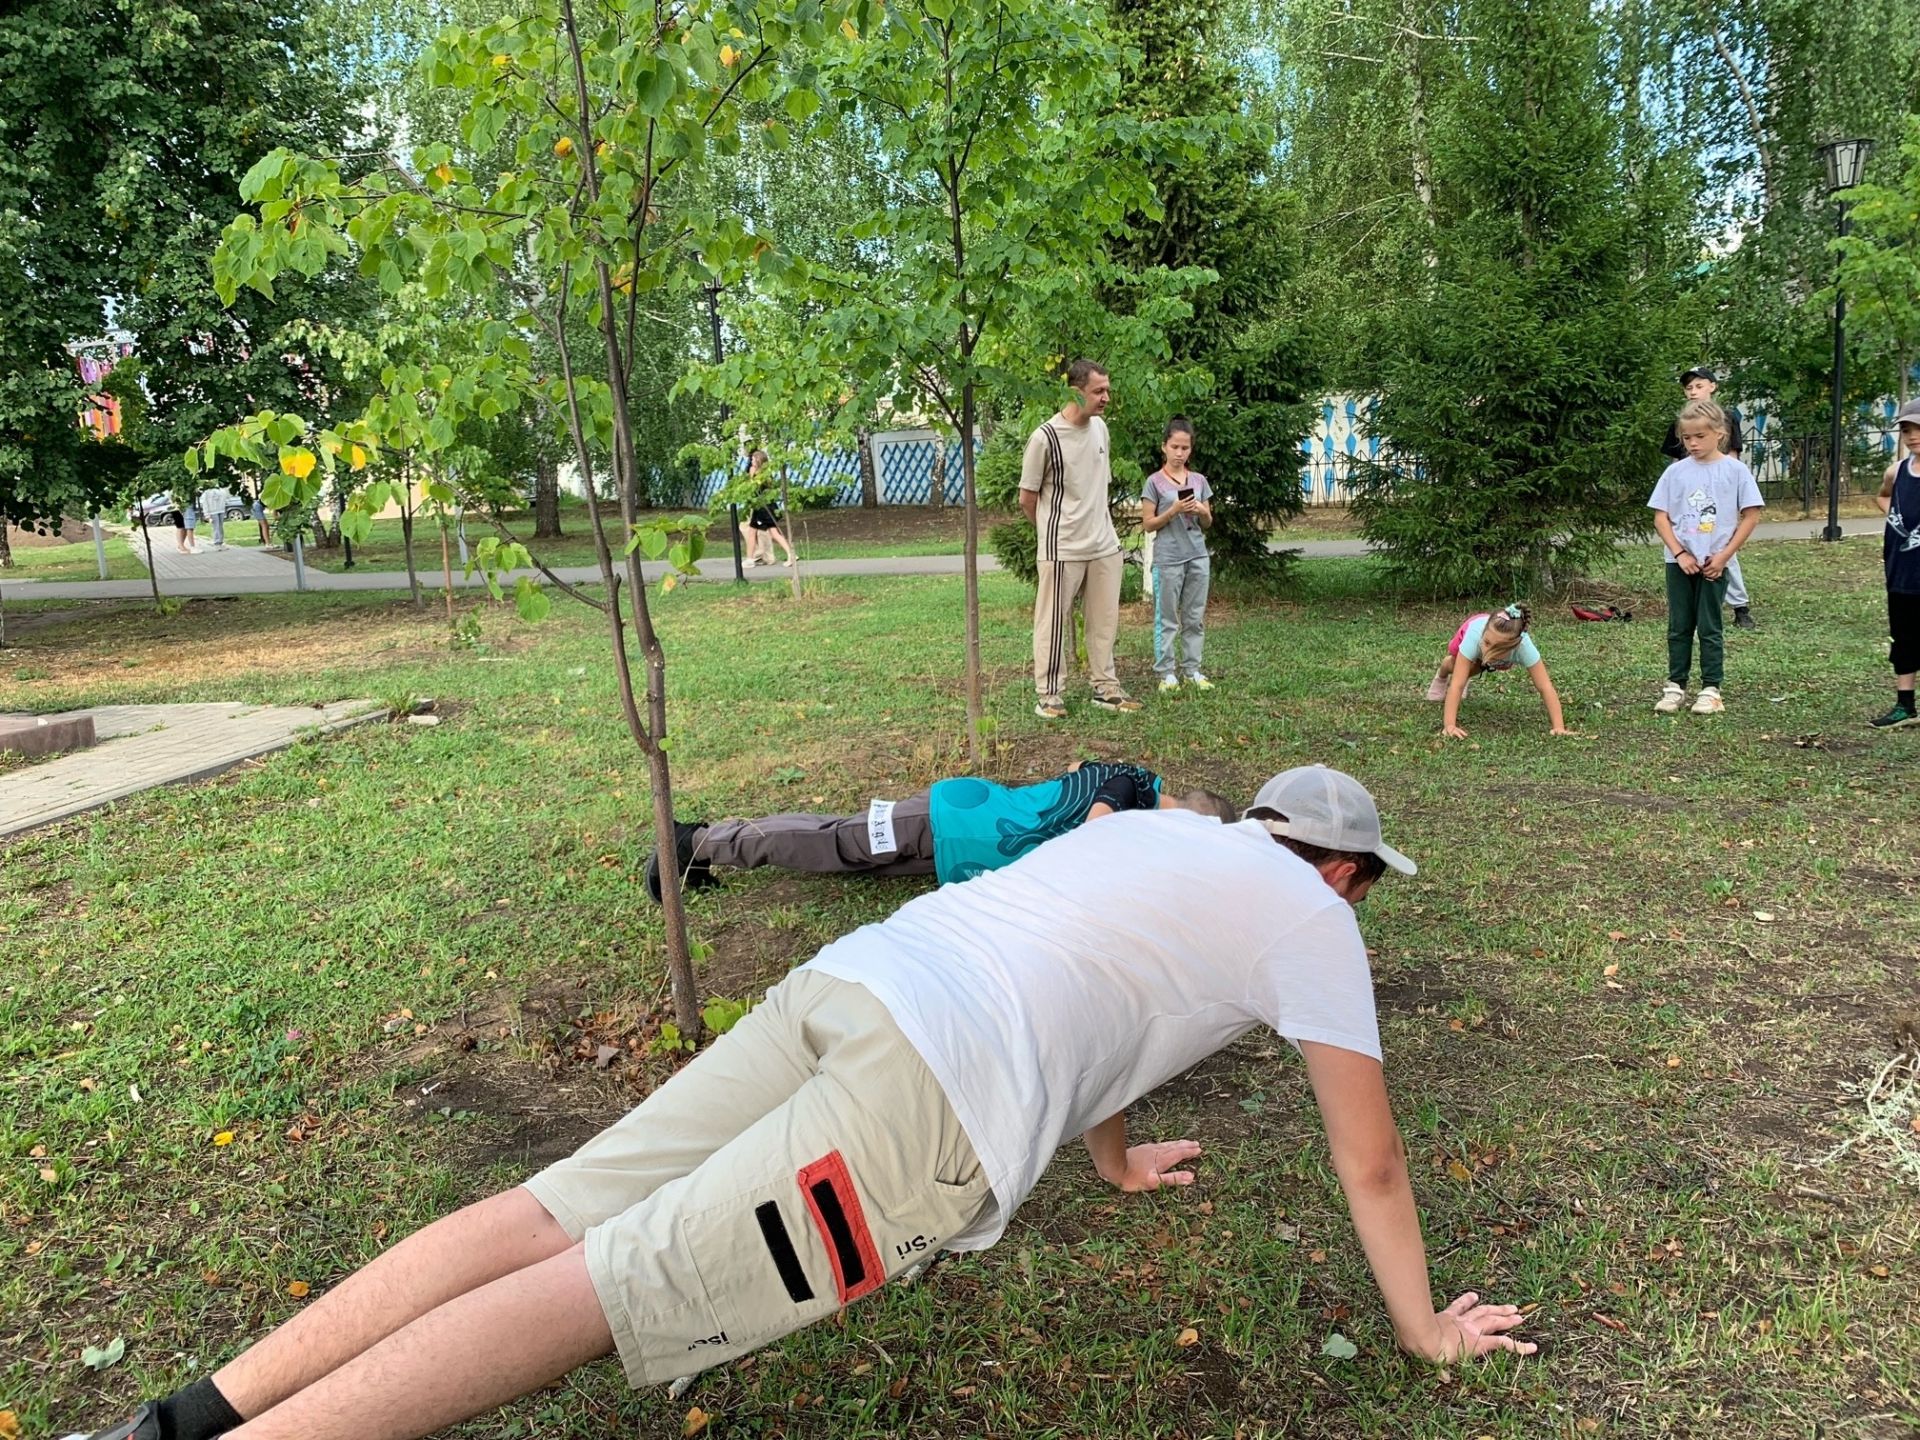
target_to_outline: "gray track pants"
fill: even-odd
[[[928,792],[922,791],[894,803],[891,810],[892,850],[877,849],[871,811],[853,815],[789,813],[755,819],[722,821],[708,827],[696,847],[696,857],[715,867],[748,868],[767,866],[810,873],[853,873],[883,875],[930,875],[936,872]]]
[[[1203,555],[1186,561],[1154,565],[1154,661],[1156,672],[1163,678],[1183,673],[1190,676],[1202,672],[1205,629],[1205,613],[1210,585],[1210,558]]]
[[[1730,559],[1727,567],[1728,585],[1725,598],[1726,605],[1736,609],[1748,608],[1749,598],[1737,555]]]

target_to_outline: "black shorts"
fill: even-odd
[[[1902,675],[1920,671],[1920,595],[1889,591],[1887,595],[1890,643],[1889,659],[1894,673]]]
[[[749,527],[758,530],[769,530],[777,527],[778,522],[771,507],[760,506],[753,509],[749,521]]]

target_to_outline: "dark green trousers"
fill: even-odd
[[[1718,580],[1708,580],[1704,573],[1686,574],[1676,562],[1665,565],[1668,614],[1669,681],[1685,687],[1690,681],[1695,633],[1699,638],[1701,685],[1718,687],[1723,683],[1724,645],[1723,602],[1730,578],[1724,571]]]

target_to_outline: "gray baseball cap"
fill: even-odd
[[[1372,796],[1359,781],[1342,772],[1319,764],[1294,768],[1274,776],[1262,786],[1254,800],[1252,810],[1271,810],[1287,818],[1259,821],[1271,834],[1284,836],[1326,849],[1376,855],[1392,869],[1409,876],[1418,872],[1413,860],[1383,842],[1378,810]]]
[[[1899,408],[1893,423],[1895,428],[1911,424],[1920,426],[1920,396],[1909,400]]]

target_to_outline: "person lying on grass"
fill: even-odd
[[[1129,763],[1078,762],[1063,774],[1028,786],[1010,787],[971,777],[951,778],[897,801],[873,800],[865,814],[841,815],[794,813],[704,825],[675,821],[673,858],[685,888],[698,889],[714,883],[713,869],[769,866],[817,874],[935,875],[941,883],[962,881],[1009,864],[1043,842],[1099,816],[1137,809],[1186,809],[1232,824],[1240,817],[1231,802],[1208,790],[1191,790],[1175,798],[1166,794],[1160,776]],[[660,851],[647,860],[645,879],[650,896],[660,901]]]
[[[1467,617],[1453,636],[1426,693],[1428,701],[1443,701],[1443,734],[1450,738],[1466,738],[1466,731],[1458,725],[1458,710],[1471,680],[1481,673],[1509,670],[1518,665],[1526,670],[1541,698],[1554,735],[1571,734],[1565,724],[1560,698],[1529,631],[1531,612],[1527,605],[1514,603],[1497,612],[1481,612]]]
[[[997,1242],[1065,1138],[1081,1134],[1097,1175],[1126,1193],[1193,1184],[1201,1146],[1190,1139],[1128,1144],[1126,1107],[1260,1025],[1271,1027],[1301,1051],[1351,1215],[1401,1347],[1436,1363],[1535,1346],[1512,1337],[1520,1311],[1466,1294],[1436,1310],[1404,1150],[1388,1103],[1366,950],[1353,911],[1386,867],[1413,874],[1414,864],[1383,842],[1373,797],[1352,777],[1315,765],[1274,776],[1242,822],[1224,826],[1196,815],[1119,814],[1043,845],[1012,866],[916,897],[888,918],[831,943],[617,1124],[523,1185],[458,1211],[401,1242],[213,1373],[96,1436],[104,1440],[412,1440],[489,1411],[612,1352],[636,1388],[700,1372],[832,1315],[940,1250],[981,1251]]]

